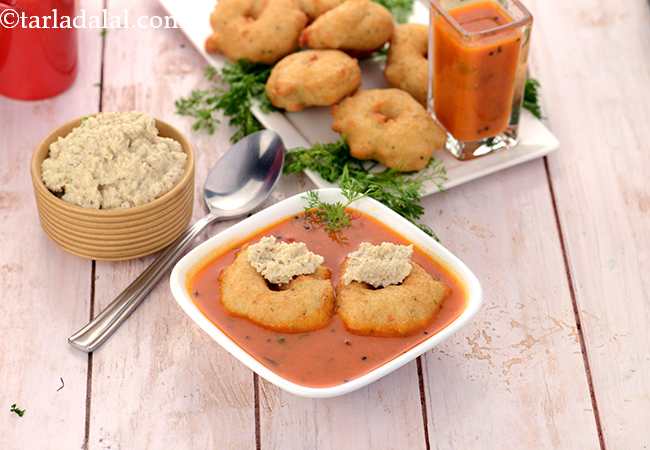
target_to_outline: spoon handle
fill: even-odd
[[[217,214],[209,214],[196,222],[168,247],[162,251],[156,259],[125,289],[102,311],[85,326],[68,338],[69,343],[74,347],[85,352],[92,352],[107,340],[141,303],[155,286],[162,277],[180,258],[190,246],[193,241],[206,226],[220,218]]]

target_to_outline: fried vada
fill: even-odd
[[[333,122],[332,129],[346,137],[352,157],[363,160],[375,160],[390,168],[405,172],[421,170],[427,166],[434,151],[443,147],[446,137],[444,130],[436,124],[421,104],[407,93],[398,89],[374,89],[372,90],[361,90],[332,108]]]
[[[300,46],[315,49],[338,49],[355,54],[363,54],[371,52],[383,46],[391,37],[394,25],[391,13],[384,7],[370,0],[348,0],[318,17],[314,22],[304,29],[300,37]]]
[[[272,286],[249,264],[247,246],[239,252],[232,264],[227,267],[220,275],[220,298],[225,308],[233,315],[246,318],[259,325],[276,331],[292,333],[310,331],[324,327],[330,321],[334,308],[334,291],[330,279],[330,271],[321,264],[311,275],[299,275],[286,284],[279,286]]]
[[[419,24],[404,24],[396,27],[391,40],[384,74],[389,84],[394,87],[406,91],[422,104],[426,104],[428,87],[427,81],[428,77],[428,63],[427,59],[428,41],[428,26]]]
[[[375,289],[367,284],[354,281],[349,284],[340,283],[337,292],[337,311],[348,330],[356,334],[388,337],[409,335],[425,327],[432,321],[450,290],[446,285],[437,281],[419,265],[412,262],[412,268],[410,273],[401,284]]]
[[[328,11],[338,6],[346,0],[298,0],[298,3],[302,11],[306,13],[309,18],[313,20]]]
[[[310,106],[330,106],[356,91],[361,83],[361,71],[357,60],[338,50],[307,50],[286,56],[274,66],[266,85],[266,94],[274,106],[290,111],[298,111]]]
[[[299,37],[307,22],[307,17],[297,4],[296,0],[219,0],[211,16],[212,35],[208,37],[205,45],[206,51],[222,53],[229,59],[234,61],[242,59],[257,63],[272,64],[297,49]]]

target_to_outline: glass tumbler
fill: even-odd
[[[516,145],[519,119],[526,79],[532,17],[526,8],[517,0],[430,0],[429,55],[429,109],[447,131],[446,149],[460,160],[467,160]]]

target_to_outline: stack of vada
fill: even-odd
[[[427,100],[427,57],[428,31],[426,25],[406,24],[396,26],[390,11],[372,0],[219,0],[210,18],[213,31],[205,43],[207,52],[220,53],[234,61],[243,59],[253,62],[274,65],[266,86],[267,96],[274,106],[292,112],[311,107],[332,106],[333,130],[346,137],[352,157],[363,160],[376,160],[387,167],[404,172],[417,171],[427,167],[435,151],[443,148],[446,137],[444,130],[433,120],[425,108]],[[391,89],[360,90],[362,79],[358,60],[383,47],[390,44],[384,75]]]

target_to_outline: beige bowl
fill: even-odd
[[[81,123],[81,118],[67,123],[55,130],[38,145],[32,158],[31,172],[36,202],[42,227],[48,236],[68,252],[86,258],[100,260],[125,260],[149,255],[165,247],[175,240],[187,227],[191,219],[194,196],[194,155],[190,144],[182,134],[167,123],[155,120],[160,136],[171,138],[179,142],[188,156],[185,171],[181,179],[169,192],[147,204],[131,208],[103,210],[89,209],[68,203],[59,198],[47,189],[42,180],[41,173],[42,162],[48,156],[50,145],[58,138],[66,135]]]

